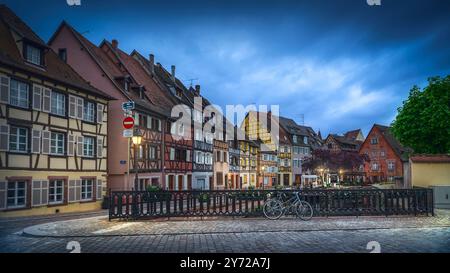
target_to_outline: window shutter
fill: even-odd
[[[42,86],[36,85],[34,83],[33,88],[33,109],[36,110],[40,111],[41,110],[42,102]]]
[[[76,180],[69,180],[68,191],[68,201],[69,203],[77,201],[76,200]]]
[[[96,198],[97,200],[101,200],[103,196],[103,181],[99,179],[97,179],[96,184],[97,182],[96,194]]]
[[[84,102],[83,98],[81,98],[77,97],[76,100],[76,118],[81,120],[83,119],[84,111]]]
[[[0,151],[8,151],[9,149],[9,125],[1,125],[0,128]]]
[[[32,206],[37,206],[41,205],[41,181],[34,181],[36,180],[32,181]]]
[[[78,136],[77,139],[77,155],[79,156],[83,156],[83,150],[84,140],[83,136]]]
[[[77,104],[76,106],[77,101],[77,97],[70,95],[69,96],[69,107],[68,116],[71,118],[77,118]]]
[[[68,156],[72,156],[74,155],[75,141],[75,136],[71,134],[69,134],[68,137],[67,150],[67,154]]]
[[[43,88],[42,103],[42,111],[45,112],[49,113],[51,110],[51,89],[47,88]]]
[[[42,205],[47,205],[48,203],[48,193],[49,181],[47,180],[42,180],[41,183],[41,199]]]
[[[158,125],[158,131],[161,132],[161,120],[158,119],[157,121]]]
[[[0,181],[0,210],[2,210],[6,209],[7,191],[7,182],[5,181]]]
[[[76,180],[75,196],[75,200],[78,201],[82,200],[81,199],[81,180]]]
[[[6,76],[2,75],[0,75],[0,102],[8,104],[9,103],[10,87],[10,78]]]
[[[97,104],[97,123],[102,123],[103,121],[103,117],[104,105],[102,104]]]
[[[147,124],[146,125],[148,129],[152,129],[152,117],[148,116],[147,117]]]
[[[97,141],[97,157],[99,158],[103,158],[103,139],[98,138]]]
[[[42,131],[42,154],[49,154],[50,152],[50,132],[48,131]]]
[[[37,154],[39,154],[41,151],[41,131],[33,129],[32,131],[32,135],[31,148],[32,153]]]

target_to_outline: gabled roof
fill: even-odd
[[[124,68],[129,76],[140,86],[144,87],[144,94],[146,98],[141,98],[137,91],[130,90],[128,94],[134,102],[142,106],[156,112],[166,116],[170,116],[172,108],[175,104],[165,96],[159,88],[153,88],[156,84],[153,79],[149,76],[141,65],[137,60],[118,48],[114,49],[109,41],[104,40],[99,47],[101,50],[105,50],[105,48],[115,54],[117,60]]]
[[[390,129],[390,127],[382,125],[376,124],[374,124],[374,125],[371,131],[373,130],[373,128],[378,128],[378,129],[391,147],[394,151],[400,158],[401,160],[406,161],[408,160],[409,154],[413,151],[411,148],[405,147],[398,141],[392,133]]]
[[[32,73],[38,77],[43,77],[71,87],[75,89],[83,90],[91,94],[108,99],[114,99],[110,96],[92,86],[87,82],[67,64],[58,57],[56,53],[45,44],[45,42],[36,35],[30,27],[29,27],[7,7],[4,5],[0,5],[0,63],[28,73]],[[14,32],[23,40],[33,44],[38,47],[41,47],[44,51],[45,66],[41,67],[29,64],[25,61],[17,46],[16,41],[12,33]]]
[[[362,131],[361,129],[357,129],[355,130],[349,131],[344,134],[344,137],[351,140],[356,140],[356,139],[360,133],[362,136]]]
[[[335,140],[335,144],[336,142],[338,144],[340,149],[342,150],[351,151],[358,151],[363,142],[361,141],[353,140],[346,137],[335,134],[329,134],[327,138],[331,138]]]

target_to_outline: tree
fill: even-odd
[[[301,166],[306,169],[313,170],[320,168],[326,168],[332,171],[337,172],[340,170],[344,170],[351,171],[357,169],[366,162],[369,162],[369,157],[363,153],[362,155],[357,152],[347,151],[343,151],[335,152],[328,150],[323,149],[320,149],[313,151],[312,156],[306,160]]]
[[[398,113],[392,124],[392,131],[396,138],[404,145],[413,149],[415,153],[440,154],[446,154],[450,153],[450,75],[444,78],[436,77],[428,79],[428,86],[421,91],[419,87],[415,86],[411,89],[407,100],[403,102],[403,106],[398,108]]]

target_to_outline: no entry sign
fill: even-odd
[[[126,129],[130,129],[134,127],[134,118],[132,117],[126,117],[125,119],[124,117],[123,123],[123,127]]]

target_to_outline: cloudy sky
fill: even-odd
[[[21,0],[0,1],[8,5],[36,31],[44,40],[48,40],[62,20],[66,20],[89,39],[98,44],[104,39],[118,39],[120,47],[127,52],[137,49],[145,56],[153,52],[157,61],[169,68],[174,63],[177,67],[177,75],[188,87],[191,79],[202,86],[202,93],[213,102],[219,105],[234,104],[256,104],[279,105],[281,114],[293,118],[301,124],[304,115],[304,123],[325,134],[361,128],[367,133],[373,123],[389,124],[395,116],[396,110],[406,98],[410,88],[414,85],[424,86],[430,76],[450,74],[450,1],[432,0],[381,0],[381,6],[368,6],[365,0],[318,0],[310,1],[218,0],[202,1],[198,0],[170,1],[81,0],[81,7],[69,7],[64,0],[35,1]]]

